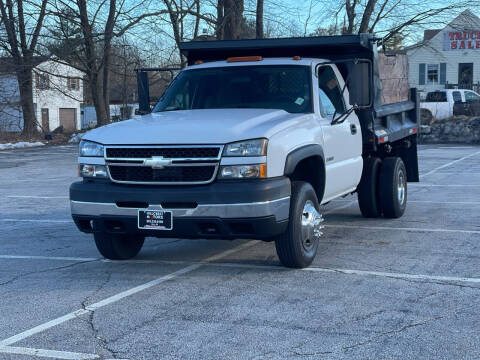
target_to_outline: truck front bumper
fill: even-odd
[[[70,195],[72,216],[78,228],[84,232],[94,232],[98,231],[112,233],[141,234],[147,236],[175,238],[214,238],[233,239],[242,238],[268,240],[284,232],[288,225],[291,186],[288,178],[279,178],[254,181],[238,181],[218,182],[207,185],[195,186],[138,186],[120,185],[108,182],[93,182],[83,181],[71,184]],[[173,213],[173,230],[150,230],[138,229],[137,222],[138,210],[167,210]]]

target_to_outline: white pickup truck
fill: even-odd
[[[420,103],[422,122],[425,123],[431,123],[435,120],[442,120],[451,118],[455,116],[462,115],[473,116],[480,115],[480,95],[473,91],[462,89],[444,89],[446,90],[433,91],[426,94],[425,100]]]
[[[146,93],[148,76],[138,76],[142,110],[150,113],[138,118],[105,126],[88,132],[80,143],[79,174],[84,179],[71,185],[70,194],[72,217],[81,231],[93,234],[98,250],[108,259],[127,259],[137,255],[146,237],[173,238],[257,239],[275,242],[277,253],[282,264],[288,267],[306,267],[313,261],[322,235],[323,221],[320,205],[357,191],[361,212],[367,217],[399,218],[404,213],[407,201],[407,181],[418,181],[418,165],[416,140],[419,116],[418,97],[414,88],[411,101],[382,106],[376,64],[376,40],[370,35],[290,39],[198,42],[184,43],[181,47],[190,65],[181,71],[152,110]]]

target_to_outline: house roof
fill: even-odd
[[[424,30],[424,36],[423,41],[427,41],[431,39],[441,31],[443,30],[441,29],[426,29],[428,30]]]
[[[424,36],[423,40],[419,42],[404,48],[405,51],[413,50],[423,46],[428,43],[434,38],[440,34],[444,29],[448,28],[459,29],[457,30],[473,29],[480,26],[480,18],[471,11],[467,9],[461,13],[457,16],[442,29],[436,29],[424,30]]]
[[[0,57],[0,74],[3,74],[14,73],[18,67],[18,65],[17,65],[12,57]],[[48,57],[44,56],[33,56],[32,61],[33,67],[35,67],[47,60],[48,60]]]

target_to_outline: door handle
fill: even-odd
[[[357,128],[355,124],[350,124],[350,126],[351,134],[354,135],[357,133]]]

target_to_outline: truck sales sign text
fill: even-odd
[[[480,50],[480,29],[475,31],[453,32],[445,32],[444,37],[443,50],[447,51],[462,50]]]

